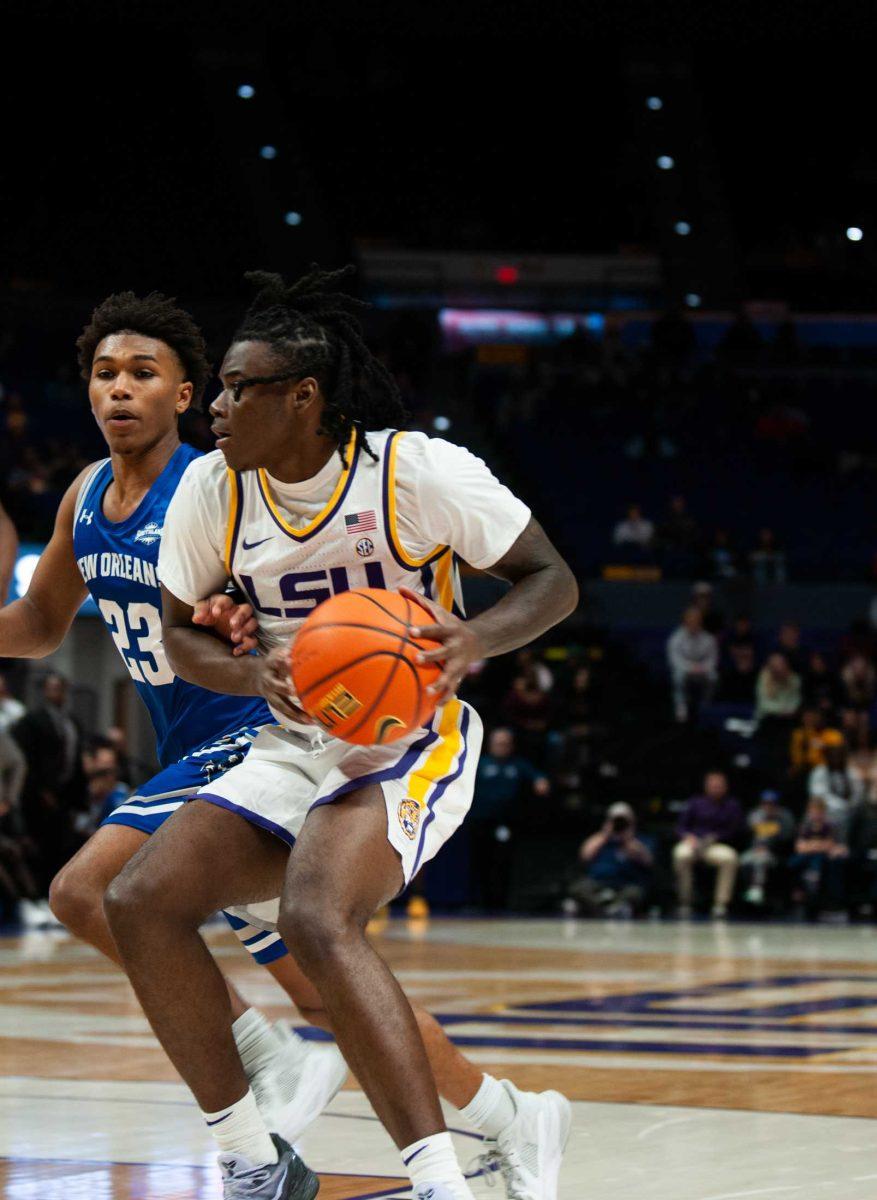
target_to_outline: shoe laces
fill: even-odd
[[[467,1180],[481,1175],[489,1188],[495,1187],[497,1172],[501,1175],[506,1186],[508,1200],[527,1199],[526,1184],[523,1172],[523,1164],[516,1149],[501,1150],[497,1142],[490,1139],[485,1139],[486,1150],[479,1156],[472,1160],[466,1173]]]
[[[238,1200],[242,1195],[251,1194],[257,1191],[270,1180],[273,1168],[269,1166],[260,1167],[247,1172],[243,1175],[234,1175],[234,1164],[230,1163],[228,1171],[223,1177],[223,1194],[224,1200]],[[222,1167],[225,1171],[225,1163]]]

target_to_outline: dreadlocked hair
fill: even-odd
[[[193,404],[197,405],[202,396],[211,372],[203,336],[190,314],[178,306],[174,299],[155,291],[141,298],[130,291],[112,294],[96,307],[76,343],[81,376],[86,382],[90,379],[95,351],[104,338],[117,333],[135,333],[161,341],[171,348],[182,365],[185,380],[193,384]]]
[[[258,290],[233,340],[268,341],[289,371],[316,377],[325,401],[319,431],[337,442],[342,463],[346,466],[345,448],[355,427],[363,448],[375,462],[378,458],[367,442],[366,431],[402,427],[408,420],[398,387],[389,370],[372,353],[364,341],[357,314],[371,305],[336,289],[338,283],[356,270],[352,265],[333,271],[324,271],[313,263],[309,273],[288,286],[279,274],[260,271],[248,272],[244,278]]]

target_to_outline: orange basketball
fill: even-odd
[[[442,673],[436,663],[417,664],[418,652],[435,648],[438,642],[410,637],[410,627],[435,622],[428,609],[395,592],[370,587],[342,592],[319,605],[300,627],[292,645],[290,661],[293,683],[303,709],[334,736],[350,742],[366,745],[391,743],[426,723],[437,706],[435,696],[426,690]]]

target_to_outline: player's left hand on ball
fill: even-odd
[[[467,623],[437,605],[432,604],[422,596],[406,588],[400,588],[400,593],[428,610],[434,618],[434,624],[421,624],[411,627],[412,636],[442,643],[435,650],[421,652],[417,660],[424,663],[439,663],[443,666],[442,674],[427,690],[436,695],[439,704],[446,702],[455,694],[470,665],[484,657],[484,651],[478,636]]]
[[[212,627],[219,637],[233,644],[233,657],[247,654],[258,647],[257,639],[258,623],[250,603],[237,603],[232,596],[224,593],[212,595],[206,599],[197,602],[193,610],[192,623]]]

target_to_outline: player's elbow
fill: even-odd
[[[1,640],[5,644],[9,635],[10,654],[18,658],[35,659],[43,658],[55,652],[63,643],[72,622],[73,613],[67,621],[56,619],[48,607],[40,604],[28,594],[4,608],[4,624]]]
[[[572,570],[562,559],[558,565],[554,585],[558,608],[560,612],[558,621],[568,616],[577,608],[580,597],[580,591],[578,582]]]

